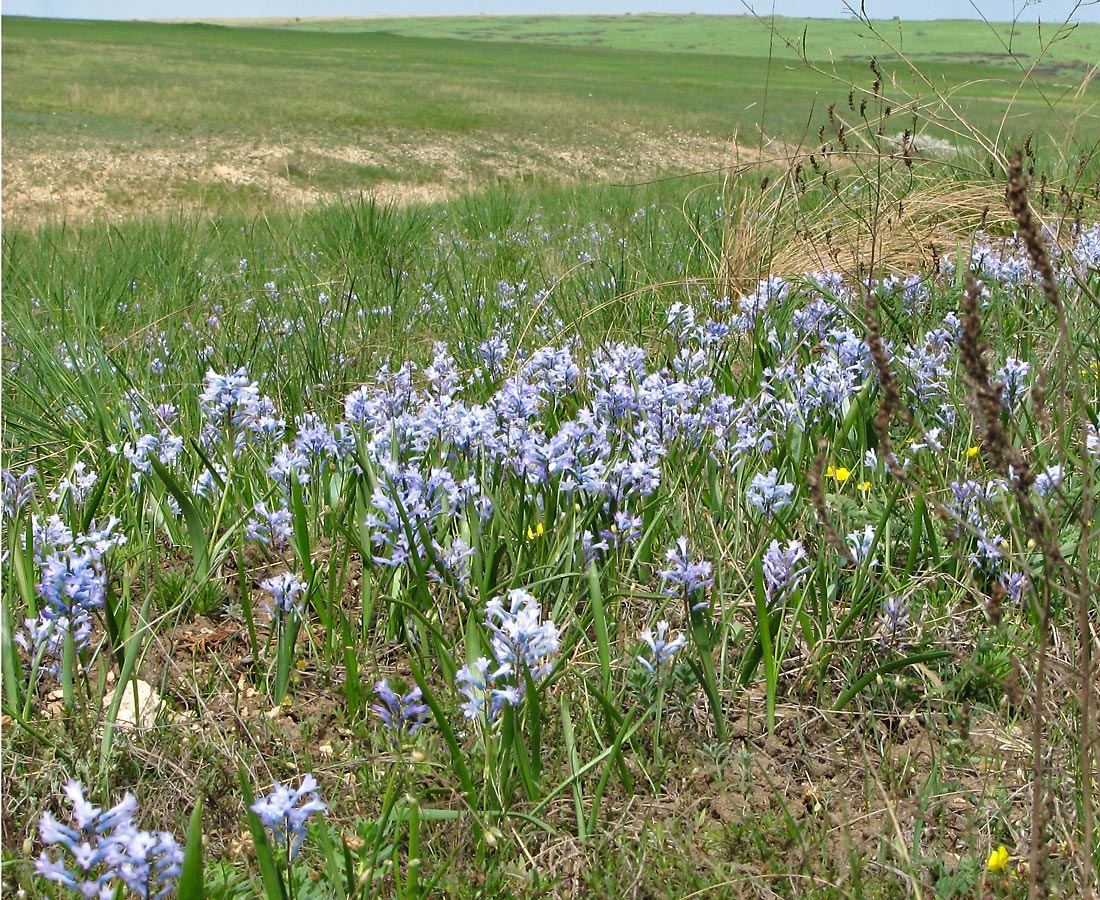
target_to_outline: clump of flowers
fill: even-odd
[[[677,654],[686,644],[686,637],[682,634],[678,634],[671,638],[668,637],[670,626],[668,621],[659,621],[656,627],[656,632],[652,629],[647,628],[640,633],[639,638],[648,648],[649,652],[648,658],[642,655],[637,656],[638,661],[650,674],[656,674],[658,670],[668,667]]]
[[[666,553],[667,568],[659,572],[664,592],[673,596],[681,596],[689,603],[692,612],[697,612],[708,607],[710,602],[704,596],[706,589],[714,584],[712,563],[700,558],[692,558],[688,548],[688,538],[682,535]]]
[[[883,604],[880,622],[880,639],[883,647],[903,647],[910,624],[910,614],[905,599],[890,596]]]
[[[846,543],[855,563],[860,565],[869,560],[868,567],[873,568],[878,565],[877,557],[871,559],[871,552],[874,546],[876,537],[876,531],[873,525],[868,525],[861,531],[856,531],[846,535]]]
[[[429,708],[423,701],[423,695],[419,686],[415,686],[403,696],[396,693],[390,686],[387,679],[382,679],[375,683],[375,693],[380,701],[370,707],[378,715],[386,729],[391,733],[391,737],[395,746],[399,745],[403,737],[412,737],[427,722],[430,712]]]
[[[754,476],[746,493],[746,499],[749,504],[765,517],[770,519],[779,511],[791,505],[795,487],[793,483],[780,483],[778,479],[778,472],[776,468],[772,468],[768,473],[762,473]]]
[[[262,581],[260,587],[272,596],[273,606],[269,608],[273,617],[279,622],[300,619],[304,602],[304,594],[308,585],[300,581],[294,573],[285,572]]]
[[[246,537],[277,549],[285,547],[293,533],[293,517],[285,503],[277,505],[272,509],[268,508],[267,504],[261,501],[253,506],[253,514],[246,523]]]
[[[55,860],[46,849],[35,863],[36,872],[46,880],[61,884],[87,898],[115,898],[119,880],[134,894],[144,900],[159,900],[172,892],[181,871],[183,852],[175,838],[169,832],[148,832],[137,829],[132,822],[138,807],[135,798],[128,792],[119,804],[106,811],[85,799],[83,786],[79,781],[69,780],[64,791],[72,805],[72,816],[75,827],[64,824],[48,812],[43,814],[38,831],[44,843],[62,850]]]
[[[91,634],[93,611],[103,606],[106,594],[107,574],[104,559],[111,550],[126,543],[126,536],[115,531],[120,521],[112,516],[101,529],[93,523],[90,532],[74,537],[58,519],[41,527],[35,524],[35,554],[43,575],[34,588],[43,603],[36,619],[25,619],[23,628],[13,638],[32,657],[32,668],[58,675],[67,640],[71,637],[77,654],[86,647]]]
[[[505,705],[516,706],[522,702],[529,677],[532,682],[541,680],[551,672],[551,658],[560,650],[559,631],[554,621],[542,621],[540,604],[532,594],[521,589],[508,591],[506,607],[499,596],[486,606],[485,624],[492,634],[490,641],[493,659],[482,657],[470,665],[465,666],[456,674],[456,688],[467,700],[460,705],[466,718],[478,719],[488,699],[487,721],[493,721]]]
[[[272,832],[277,841],[287,848],[287,860],[293,860],[305,838],[305,824],[309,817],[315,813],[326,814],[328,809],[317,793],[318,786],[313,774],[307,774],[303,779],[299,790],[294,790],[277,782],[273,785],[273,791],[265,797],[253,803],[250,808],[260,819],[263,825]]]
[[[800,541],[790,540],[784,548],[778,541],[773,539],[762,560],[765,593],[769,605],[783,603],[798,586],[809,570],[807,553]]]
[[[5,518],[13,518],[25,507],[29,504],[34,495],[36,471],[33,466],[28,466],[21,475],[17,477],[8,469],[0,469],[0,478],[2,485],[2,511]]]

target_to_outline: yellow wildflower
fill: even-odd
[[[973,458],[977,456],[979,452],[979,447],[976,445],[969,447],[966,453],[967,458]]]
[[[545,527],[543,523],[539,522],[533,527],[529,526],[527,530],[527,538],[532,541],[544,535],[545,533]]]
[[[864,480],[857,485],[858,489],[865,492],[871,489],[871,480]]]
[[[851,476],[851,471],[847,468],[842,466],[838,467],[829,466],[826,471],[827,477],[833,478],[837,481],[842,483],[848,480]]]
[[[1010,857],[1007,848],[1001,845],[991,852],[987,865],[988,872],[997,873],[1005,869],[1009,862]]]

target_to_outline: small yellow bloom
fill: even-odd
[[[865,480],[857,485],[859,490],[864,492],[869,491],[872,485],[870,480]]]
[[[532,541],[544,535],[545,533],[545,527],[543,523],[539,522],[533,527],[528,526],[527,533],[527,538]]]
[[[837,467],[829,466],[826,471],[827,477],[833,478],[837,481],[842,483],[848,480],[851,476],[851,471],[845,467]]]
[[[967,458],[973,458],[977,456],[979,452],[979,447],[975,445],[968,448],[966,452]]]
[[[987,865],[988,872],[997,873],[1005,869],[1009,862],[1010,857],[1007,848],[1001,845],[991,852]]]

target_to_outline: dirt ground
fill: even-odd
[[[320,145],[303,141],[234,143],[184,142],[157,147],[111,147],[90,143],[69,149],[4,146],[2,212],[8,221],[34,225],[47,221],[123,220],[137,216],[237,209],[253,212],[292,210],[363,193],[401,204],[434,202],[495,183],[635,182],[666,175],[714,171],[754,163],[773,152],[707,136],[636,132],[609,134],[598,142],[574,146],[551,146],[533,138],[463,138],[453,143],[421,135],[397,135],[357,145]]]

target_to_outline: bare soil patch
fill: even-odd
[[[566,183],[576,181],[637,181],[658,176],[707,171],[761,160],[761,151],[709,136],[634,131],[613,133],[583,145],[556,145],[533,138],[465,137],[451,141],[420,135],[396,135],[363,143],[322,145],[309,141],[231,143],[191,142],[155,148],[89,145],[73,149],[5,148],[3,163],[3,212],[8,221],[34,225],[49,221],[122,220],[141,216],[238,210],[254,213],[294,210],[363,193],[401,205],[440,201],[472,189],[503,183]]]

